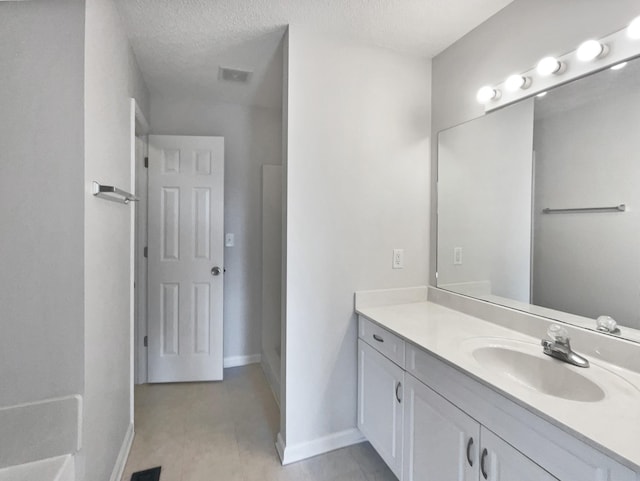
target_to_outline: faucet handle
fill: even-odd
[[[604,332],[611,333],[615,333],[619,330],[616,322],[611,316],[603,315],[598,317],[596,322],[597,330]]]
[[[549,326],[547,332],[547,336],[556,342],[561,343],[568,343],[569,339],[569,335],[567,329],[557,324],[553,324]]]

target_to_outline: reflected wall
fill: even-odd
[[[531,212],[533,113],[533,101],[526,101],[512,107],[441,132],[438,139],[439,174],[438,181],[438,286],[473,295],[493,294],[529,303],[530,290]]]

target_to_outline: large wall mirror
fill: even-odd
[[[438,224],[437,287],[596,330],[596,318],[607,315],[617,321],[619,330],[611,333],[640,342],[640,60],[635,59],[619,70],[607,69],[548,91],[545,95],[525,100],[439,133],[438,140]]]

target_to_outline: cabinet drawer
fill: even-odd
[[[386,329],[359,315],[359,337],[399,366],[404,368],[405,362],[405,341]]]

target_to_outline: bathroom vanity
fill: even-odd
[[[496,324],[431,301],[462,302],[455,294],[424,288],[356,292],[356,311],[358,315],[358,427],[401,481],[451,480],[590,481],[640,481],[640,375],[629,359],[640,352],[639,345],[577,328],[568,329],[576,350],[589,359],[591,367],[582,369],[543,355],[540,339],[552,321],[540,318],[534,328],[530,317],[526,329],[518,330],[517,314],[498,306],[480,306],[481,310],[502,309]]]

